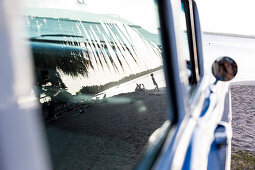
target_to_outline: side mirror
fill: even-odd
[[[233,79],[236,75],[238,70],[237,64],[236,63],[232,58],[224,56],[225,57],[221,57],[215,60],[212,66],[212,74],[215,76],[216,80],[225,81],[229,81]]]

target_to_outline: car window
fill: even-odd
[[[189,84],[189,88],[192,89],[193,89],[199,80],[199,75],[196,73],[199,72],[197,55],[196,52],[196,44],[194,44],[195,38],[194,40],[195,36],[194,30],[195,32],[194,24],[193,26],[194,20],[190,18],[194,17],[192,16],[190,16],[190,10],[193,10],[191,9],[189,1],[183,0],[181,0],[181,13],[180,17],[181,29],[183,33],[182,40],[182,53],[186,63],[188,75]]]
[[[30,0],[24,9],[24,18],[28,33],[26,38],[30,45],[34,61],[34,70],[36,83],[34,91],[41,105],[41,115],[45,126],[50,153],[54,169],[130,169],[134,167],[143,153],[144,147],[149,143],[151,134],[161,126],[172,115],[167,115],[166,88],[163,70],[161,40],[159,34],[159,25],[155,2],[151,0],[134,1],[116,0],[68,0],[64,1],[56,0]]]
[[[191,63],[191,58],[190,47],[188,37],[186,18],[185,13],[185,9],[184,4],[185,3],[181,2],[181,7],[180,20],[182,35],[183,33],[181,44],[182,42],[182,53],[186,63],[188,76],[189,84],[189,89],[192,86],[193,82],[192,70]]]

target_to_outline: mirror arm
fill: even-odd
[[[219,79],[216,78],[215,82],[212,84],[215,85],[218,83]]]

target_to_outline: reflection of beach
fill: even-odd
[[[239,150],[248,151],[255,155],[255,122],[255,82],[238,82],[240,83],[236,83],[232,84],[231,88],[232,98],[232,121],[233,133],[232,146],[232,150],[235,151]]]
[[[106,94],[107,97],[111,97],[122,93],[126,93],[131,92],[135,90],[137,82],[139,84],[144,84],[146,89],[149,90],[154,89],[155,87],[155,85],[153,83],[150,75],[151,73],[148,74],[127,82],[111,88],[100,93]],[[163,69],[161,69],[154,72],[153,72],[155,79],[158,84],[159,88],[162,88],[166,86],[165,82]]]
[[[109,98],[100,104],[95,104],[88,108],[84,113],[74,117],[72,115],[79,111],[70,111],[64,113],[64,118],[54,122],[47,126],[47,131],[52,158],[55,169],[70,169],[74,170],[87,169],[130,169],[135,166],[136,163],[141,155],[143,149],[153,131],[160,127],[167,118],[166,109],[166,102],[164,89],[160,89],[160,92],[149,91],[120,94],[114,97]]]

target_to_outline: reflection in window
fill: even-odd
[[[57,1],[33,1],[24,9],[26,25],[29,31],[29,40],[33,55],[37,82],[36,87],[37,96],[42,106],[42,115],[46,125],[46,130],[54,169],[130,169],[135,166],[141,155],[144,147],[147,143],[151,134],[167,120],[166,108],[165,83],[162,67],[161,43],[158,32],[157,16],[154,1],[145,3],[136,3],[125,1],[108,1],[108,5],[105,1],[100,1],[105,6],[95,8],[95,1],[86,1],[86,3],[67,1],[66,7],[62,1],[58,9]],[[133,15],[127,15],[133,5]],[[150,10],[142,12],[145,6]],[[108,12],[114,10],[114,14]],[[148,22],[148,16],[152,17]]]
[[[189,47],[188,34],[187,29],[188,31],[187,27],[187,23],[185,13],[186,9],[185,11],[185,5],[183,1],[181,3],[182,12],[180,13],[181,19],[180,17],[181,25],[181,29],[183,33],[182,44],[181,42],[182,46],[182,52],[183,56],[186,61],[188,77],[189,81],[189,85],[191,86],[193,82],[192,77],[193,79],[192,73],[193,75],[192,70],[192,68],[191,63],[192,65],[191,59]]]

